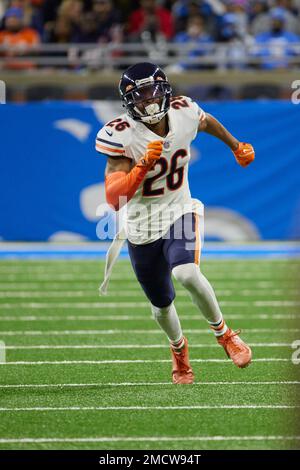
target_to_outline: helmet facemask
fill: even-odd
[[[131,117],[136,120],[148,124],[157,124],[165,116],[169,109],[170,104],[171,88],[169,83],[162,79],[154,80],[153,76],[142,80],[136,80],[135,86],[129,85],[125,93],[122,97],[126,108]]]

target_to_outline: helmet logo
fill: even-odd
[[[154,77],[151,76],[143,79],[135,80],[136,87],[137,85],[138,87],[146,84],[150,84],[154,83]]]

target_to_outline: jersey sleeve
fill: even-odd
[[[112,157],[119,157],[126,156],[126,150],[122,132],[118,132],[111,127],[105,126],[98,132],[96,139],[95,148],[98,153],[106,155]]]
[[[192,141],[197,136],[200,119],[201,120],[205,118],[205,111],[194,101],[190,97],[184,96],[180,96],[178,99],[178,103],[176,108],[176,103],[177,97],[173,103],[175,103],[175,109],[181,109],[185,125],[185,127],[191,136]],[[180,102],[182,103],[180,107]]]
[[[195,114],[197,121],[201,120],[201,118],[205,116],[205,111],[194,101],[191,98],[187,97],[187,99],[190,103],[192,110]]]

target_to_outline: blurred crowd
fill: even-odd
[[[210,67],[209,57],[216,42],[230,46],[223,49],[225,55],[230,55],[233,64],[238,62],[239,68],[243,66],[244,48],[251,46],[253,56],[261,59],[260,66],[264,68],[283,68],[289,66],[291,58],[300,55],[296,45],[300,43],[300,0],[142,0],[135,2],[123,0],[0,0],[0,45],[14,45],[21,49],[42,43],[49,44],[129,44],[133,43],[154,44],[162,52],[164,45],[175,44],[181,46],[192,44],[188,54],[189,61],[178,59],[176,66],[179,69]],[[197,57],[208,58],[205,66],[196,63]]]

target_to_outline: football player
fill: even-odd
[[[240,331],[233,331],[226,324],[211,285],[199,268],[201,248],[200,226],[203,215],[203,206],[201,202],[191,198],[188,182],[188,166],[190,158],[190,144],[199,132],[205,132],[222,140],[229,148],[240,166],[247,167],[254,159],[254,149],[250,144],[239,141],[213,116],[205,112],[189,98],[184,96],[172,97],[171,85],[162,69],[151,63],[139,63],[128,68],[122,75],[119,86],[120,95],[126,112],[108,123],[97,133],[96,150],[107,157],[105,184],[107,202],[117,211],[126,203],[127,214],[126,227],[129,255],[136,277],[150,302],[152,315],[169,338],[173,363],[172,378],[174,384],[193,384],[194,376],[189,360],[187,339],[183,334],[179,318],[174,303],[175,294],[172,275],[187,289],[193,302],[206,318],[218,341],[235,365],[242,368],[251,362],[252,351],[239,336]]]

